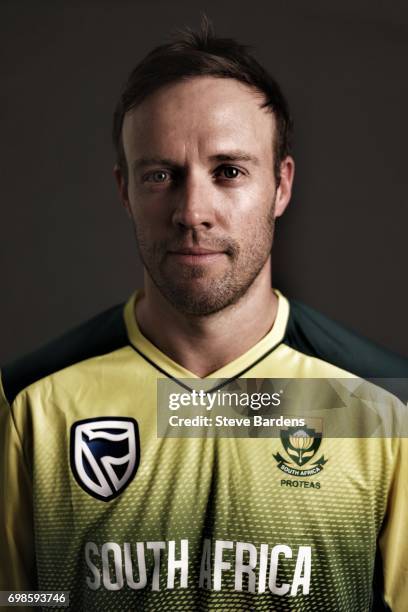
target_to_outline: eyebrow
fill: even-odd
[[[241,161],[250,162],[256,165],[259,165],[259,159],[255,156],[240,150],[234,150],[212,155],[208,158],[211,162],[217,161],[220,162],[236,162]],[[179,167],[180,165],[173,160],[168,158],[156,157],[142,157],[135,160],[132,166],[134,170],[141,169],[146,167],[155,165],[173,167]]]
[[[232,161],[230,162],[239,161],[244,161],[251,162],[257,165],[259,164],[259,160],[256,156],[252,155],[240,150],[235,150],[222,153],[216,154],[208,158],[212,161]]]
[[[132,165],[132,168],[135,170],[154,165],[174,166],[177,165],[174,161],[166,158],[155,157],[151,157],[147,158],[143,157],[142,158],[136,159]]]

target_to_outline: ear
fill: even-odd
[[[280,168],[280,181],[276,196],[275,207],[275,217],[279,217],[283,214],[291,198],[292,188],[295,170],[295,163],[292,157],[288,156],[282,161]]]
[[[126,211],[129,217],[132,218],[131,210],[130,205],[128,194],[128,186],[123,173],[119,165],[115,164],[113,171],[117,186],[120,200]]]

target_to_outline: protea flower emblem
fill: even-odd
[[[321,443],[321,433],[307,427],[301,428],[292,427],[285,431],[281,431],[281,439],[284,447],[289,456],[300,466],[302,466],[310,460],[316,453]]]
[[[299,430],[291,436],[289,438],[290,446],[297,450],[299,454],[299,464],[303,463],[303,459],[314,454],[313,452],[306,452],[313,444],[314,438],[310,436],[303,430]]]

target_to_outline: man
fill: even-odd
[[[290,153],[291,122],[287,104],[277,84],[239,43],[214,37],[206,23],[198,34],[187,31],[177,40],[154,50],[132,71],[115,113],[114,136],[118,154],[115,176],[122,202],[134,226],[144,270],[144,289],[136,292],[126,304],[112,308],[34,354],[2,369],[1,435],[3,439],[1,521],[1,589],[70,590],[71,610],[329,610],[408,609],[407,554],[403,531],[407,528],[405,465],[407,450],[404,439],[320,439],[311,427],[295,430],[295,437],[245,439],[217,437],[181,438],[157,437],[156,403],[159,383],[167,380],[185,389],[185,381],[253,379],[345,379],[407,376],[407,362],[355,335],[303,305],[289,301],[271,286],[271,251],[275,218],[283,213],[290,199],[295,165]],[[384,392],[382,410],[396,419],[403,408],[393,395]],[[325,456],[314,456],[320,444]]]

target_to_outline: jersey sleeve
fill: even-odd
[[[384,526],[379,542],[383,565],[384,579],[384,597],[393,612],[406,612],[408,608],[408,485],[408,438],[404,437],[396,441],[398,445],[396,453],[396,460],[394,476],[389,494],[387,512]]]
[[[22,442],[13,417],[13,412],[5,396],[0,374],[0,525],[0,590],[28,590],[36,588],[35,556],[32,509],[32,488],[31,475],[24,456]]]

